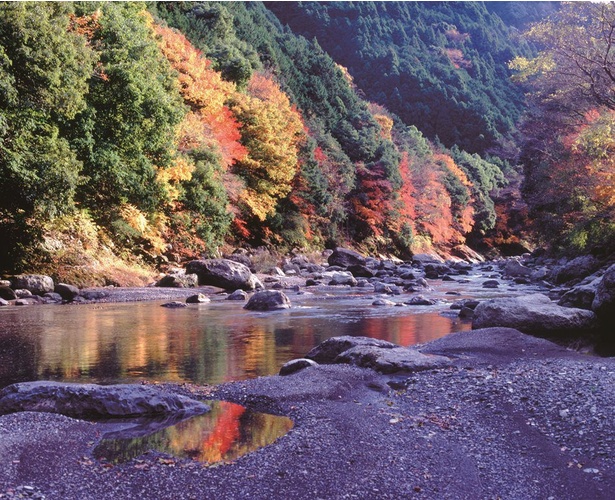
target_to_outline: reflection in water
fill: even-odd
[[[470,324],[439,313],[447,308],[444,304],[440,309],[413,307],[378,308],[371,306],[372,297],[324,300],[315,295],[289,310],[267,313],[245,311],[241,303],[221,300],[181,309],[160,308],[160,302],[59,306],[53,305],[22,308],[10,307],[0,309],[0,388],[14,382],[41,379],[110,383],[133,382],[137,380],[147,380],[217,384],[227,381],[275,374],[286,361],[303,356],[314,346],[333,336],[346,335],[375,337],[405,346],[428,341],[458,330],[470,329]]]
[[[94,451],[94,455],[97,459],[116,463],[128,461],[141,455],[150,450],[154,450],[182,458],[188,458],[207,463],[233,460],[245,454],[272,443],[277,439],[289,432],[294,423],[289,418],[249,411],[244,407],[233,403],[219,402],[207,402],[212,408],[211,412],[185,420],[173,426],[152,433],[142,432],[144,424],[118,432],[107,434]]]

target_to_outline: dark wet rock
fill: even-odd
[[[395,304],[395,302],[388,300],[380,298],[375,300],[372,303],[373,306],[381,306],[379,307],[386,306],[394,306]]]
[[[199,285],[210,285],[229,290],[242,289],[248,291],[265,288],[255,275],[253,275],[249,268],[241,263],[225,259],[207,259],[191,261],[186,265],[186,274],[197,274]]]
[[[318,366],[318,363],[310,359],[304,358],[295,359],[288,362],[283,365],[280,370],[279,373],[280,376],[286,376],[297,372],[309,367]]]
[[[163,277],[155,283],[157,287],[174,288],[192,288],[198,286],[198,276],[195,274],[188,274],[184,273],[182,274],[169,274]]]
[[[322,364],[327,364],[334,363],[337,356],[348,349],[359,346],[373,346],[386,349],[397,347],[397,345],[386,341],[365,337],[339,336],[327,339],[311,350],[305,357]]]
[[[426,298],[422,296],[417,296],[409,299],[403,302],[407,305],[420,306],[428,306],[435,305],[436,303],[437,302],[433,299]]]
[[[401,279],[406,280],[413,280],[417,278],[417,277],[414,271],[405,269],[399,274],[401,275],[399,275]]]
[[[526,285],[531,283],[531,281],[529,278],[521,277],[517,277],[513,280],[515,284],[522,285]]]
[[[483,288],[492,289],[498,288],[500,283],[497,280],[493,279],[489,279],[491,280],[486,280],[482,285]]]
[[[161,305],[162,307],[169,308],[184,308],[188,306],[185,302],[175,301],[171,301],[173,302],[168,302]]]
[[[442,281],[452,282],[456,282],[456,280],[452,277],[449,275],[446,275],[442,276]]]
[[[327,260],[330,266],[338,266],[342,268],[347,268],[351,266],[358,265],[365,265],[366,261],[366,258],[357,252],[349,249],[340,248],[336,248]]]
[[[592,309],[598,316],[603,324],[611,327],[615,325],[615,265],[611,265],[607,270],[599,282],[597,287],[595,296],[592,302]]]
[[[591,310],[593,301],[601,278],[596,278],[589,283],[577,285],[563,294],[559,299],[558,304],[564,307],[571,307]]]
[[[553,273],[555,283],[559,284],[566,283],[573,281],[577,281],[581,280],[599,269],[601,265],[600,261],[591,255],[584,255],[576,258],[554,269]]]
[[[467,307],[463,306],[459,311],[459,317],[463,319],[472,319],[474,316],[474,309]]]
[[[282,291],[276,290],[264,290],[256,293],[252,296],[244,307],[246,310],[267,311],[286,309],[291,308],[291,303],[289,299]]]
[[[446,275],[454,274],[454,272],[448,265],[444,264],[433,263],[429,263],[424,266],[425,276],[430,279],[436,279]]]
[[[192,295],[186,298],[186,303],[189,304],[195,304],[208,303],[211,301],[208,297],[203,294],[199,293],[199,294]]]
[[[450,306],[450,309],[454,309],[453,310],[457,309],[459,310],[465,307],[469,308],[473,310],[478,306],[479,302],[478,300],[472,299],[465,299],[457,301]]]
[[[322,284],[321,280],[310,278],[306,280],[306,286],[317,286]]]
[[[4,285],[0,286],[0,298],[4,299],[5,300],[13,300],[17,299],[17,297],[13,289],[12,290],[9,286],[5,286]]]
[[[28,289],[32,294],[41,295],[54,291],[54,283],[51,277],[45,275],[23,274],[15,276],[11,279],[12,287],[14,289]]]
[[[249,300],[248,299],[248,295],[244,290],[238,289],[233,292],[229,295],[228,296],[226,300],[245,301]]]
[[[370,278],[374,276],[374,271],[365,265],[356,264],[348,266],[347,270],[355,277]]]
[[[57,413],[76,418],[102,418],[151,416],[180,413],[197,415],[208,411],[209,407],[203,403],[183,396],[165,392],[154,386],[128,384],[104,386],[93,384],[79,384],[40,381],[14,384],[0,391],[0,414],[24,411]]]
[[[71,302],[79,295],[79,290],[76,286],[64,283],[59,283],[55,285],[54,290],[55,293],[59,294],[64,301]]]
[[[551,301],[547,296],[540,294],[534,294],[519,297],[494,299],[482,302],[476,307],[472,325],[474,329],[490,327],[508,327],[517,329],[525,333],[543,335],[561,335],[586,333],[595,329],[597,325],[596,316],[593,312],[581,309],[562,307]]]
[[[335,358],[335,363],[345,363],[364,368],[369,368],[382,373],[413,372],[449,366],[453,362],[448,358],[436,355],[429,355],[423,354],[417,350],[403,347],[385,348],[375,346],[361,345],[349,349],[343,352]]]

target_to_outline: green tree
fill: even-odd
[[[27,257],[22,253],[40,238],[40,230],[45,221],[71,210],[82,165],[70,148],[64,129],[86,105],[87,81],[92,71],[95,58],[82,37],[69,31],[70,3],[0,3],[0,238],[3,242],[0,260],[7,268],[19,267],[18,259]]]
[[[175,131],[186,112],[173,74],[166,58],[161,54],[155,41],[148,17],[143,15],[144,6],[140,4],[104,2],[98,6],[98,21],[89,42],[99,56],[101,65],[98,73],[91,77],[86,110],[81,113],[72,127],[72,143],[84,165],[83,174],[86,180],[79,192],[79,200],[94,211],[99,218],[108,216],[113,208],[128,202],[144,212],[154,212],[164,199],[164,191],[157,179],[157,170],[172,166],[175,149]],[[80,14],[89,15],[97,5],[83,3]]]

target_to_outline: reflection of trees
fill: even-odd
[[[22,335],[18,332],[13,332],[5,328],[0,334],[0,388],[21,381],[31,381],[37,379],[38,357],[40,350],[40,334],[31,334],[26,336]]]
[[[213,384],[255,376],[275,374],[284,362],[304,355],[314,346],[330,337],[342,335],[369,336],[386,340],[402,345],[424,342],[461,328],[469,328],[469,324],[453,325],[453,320],[435,313],[416,314],[408,308],[405,316],[397,312],[375,317],[371,305],[362,309],[353,304],[331,301],[312,310],[297,309],[283,312],[255,313],[243,310],[240,304],[226,303],[172,310],[160,307],[158,303],[109,304],[90,306],[35,307],[9,313],[2,310],[2,320],[9,318],[8,325],[0,334],[0,378],[12,381],[51,378],[70,380],[89,378],[103,378],[107,381],[123,381],[134,377],[165,381],[189,381],[201,384]]]
[[[212,407],[212,412],[183,421],[176,425],[144,437],[129,439],[104,439],[96,450],[94,456],[116,462],[127,461],[153,449],[179,457],[187,457],[204,462],[211,463],[224,460],[231,460],[269,444],[288,432],[294,426],[289,418],[251,412],[239,405],[226,402],[210,402]]]

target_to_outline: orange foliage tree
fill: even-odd
[[[211,68],[211,62],[203,57],[202,52],[194,48],[184,35],[170,28],[156,25],[155,29],[161,50],[178,74],[178,80],[182,97],[191,110],[179,129],[179,141],[180,151],[186,152],[203,147],[215,147],[222,158],[223,164],[228,167],[235,161],[245,157],[246,151],[239,141],[241,137],[238,124],[226,104],[234,95],[236,91],[235,85],[222,79],[221,74]]]

